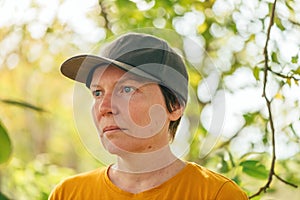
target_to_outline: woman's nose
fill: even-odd
[[[113,105],[112,96],[111,94],[106,94],[102,99],[98,100],[96,100],[94,107],[95,111],[99,117],[110,115],[114,114],[115,113],[115,109]]]

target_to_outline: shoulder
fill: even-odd
[[[218,173],[201,166],[197,164],[192,162],[188,162],[187,165],[186,175],[195,182],[200,185],[202,191],[206,191],[211,193],[212,194],[214,193],[215,198],[213,199],[223,200],[228,199],[232,200],[237,199],[248,199],[246,195],[236,183],[230,179]]]
[[[66,198],[67,196],[70,197],[75,196],[76,193],[79,193],[87,190],[87,187],[91,193],[94,189],[94,187],[100,185],[97,183],[101,183],[101,180],[103,180],[106,169],[104,167],[103,169],[99,168],[94,170],[82,173],[72,176],[66,178],[61,181],[52,191],[49,199],[69,199],[71,198]]]
[[[220,184],[223,184],[224,182],[231,181],[230,179],[218,173],[208,169],[193,162],[187,162],[187,168],[186,173],[191,174],[196,177],[201,178],[202,181],[206,181],[210,182],[213,181]]]
[[[82,173],[72,176],[68,177],[60,182],[61,185],[68,184],[73,183],[71,184],[78,183],[83,183],[87,181],[91,181],[99,179],[105,172],[105,169],[99,168],[97,169]]]

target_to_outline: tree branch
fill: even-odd
[[[250,199],[256,196],[259,196],[262,192],[266,192],[272,182],[274,176],[281,181],[286,184],[290,185],[294,187],[298,187],[295,185],[284,180],[275,173],[276,155],[276,145],[275,147],[276,141],[274,123],[273,119],[271,106],[271,102],[267,96],[266,93],[267,80],[268,76],[268,72],[270,71],[276,74],[281,77],[288,78],[292,78],[272,71],[269,66],[268,47],[268,43],[270,39],[270,37],[271,29],[274,23],[275,12],[276,4],[277,0],[274,0],[270,18],[270,21],[267,32],[267,37],[264,49],[264,59],[265,57],[264,64],[264,73],[263,88],[263,92],[262,96],[264,97],[268,111],[269,117],[269,121],[271,130],[271,134],[272,142],[271,141],[272,147],[272,157],[270,169],[268,178],[267,183],[263,186],[254,194],[249,197]]]
[[[108,11],[106,10],[108,10],[107,6],[105,2],[105,0],[99,0],[98,2],[101,9],[101,12],[103,17],[105,21],[105,25],[104,26],[107,31],[111,32],[111,29],[109,25],[108,15]]]
[[[298,22],[290,18],[288,19],[293,25],[298,26],[300,26],[300,22]]]
[[[300,81],[300,79],[295,77],[296,76],[290,75],[288,75],[282,74],[278,72],[276,72],[269,68],[268,71],[269,71],[279,77],[286,79],[292,79],[296,81]]]
[[[274,23],[275,12],[276,4],[277,0],[274,0],[274,1],[271,13],[269,26],[267,31],[267,35],[266,42],[265,44],[263,54],[264,52],[264,74],[263,91],[263,97],[267,98],[266,97],[266,91],[267,79],[269,66],[268,64],[269,60],[268,53],[268,45],[270,38],[271,29]]]
[[[284,183],[293,187],[295,188],[299,187],[297,185],[289,182],[283,179],[275,173],[274,172],[274,176],[279,180]]]

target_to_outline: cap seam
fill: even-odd
[[[167,44],[162,41],[159,41],[162,43],[163,49],[163,53],[162,51],[163,55],[161,60],[161,64],[165,66],[166,62],[166,52],[168,49],[168,48]],[[165,81],[161,76],[160,80],[161,78],[161,83],[164,85],[166,85]],[[160,68],[161,70],[160,69],[160,74],[164,74],[163,73],[164,68]]]
[[[168,49],[165,43],[163,42],[161,42],[164,48],[163,51],[163,58],[161,60],[161,64],[165,65],[166,61],[166,52]]]

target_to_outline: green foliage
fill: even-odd
[[[0,145],[1,149],[0,154],[0,165],[6,163],[10,157],[12,152],[12,146],[11,141],[9,137],[6,129],[0,120]]]
[[[277,53],[276,52],[272,52],[271,56],[271,60],[276,63],[279,63]]]
[[[10,105],[17,106],[22,108],[26,108],[39,112],[46,112],[46,110],[42,109],[44,108],[38,107],[27,102],[14,100],[8,99],[0,99],[0,102]]]
[[[257,81],[258,79],[259,81],[259,74],[261,70],[259,69],[261,68],[255,67],[253,70],[253,75]]]
[[[275,23],[280,30],[283,31],[285,30],[285,27],[283,25],[281,20],[279,19],[281,18],[275,17]]]
[[[0,165],[8,161],[12,153],[12,144],[7,131],[3,124],[2,124],[0,120],[0,145],[2,149],[0,153]],[[45,112],[45,110],[43,108],[35,106],[29,103],[23,101],[19,101],[7,99],[0,99],[0,102],[10,105],[17,106],[23,108],[27,108],[31,109],[35,111],[41,112]]]
[[[260,179],[264,180],[268,178],[268,175],[269,173],[265,166],[258,161],[256,160],[247,160],[240,163],[240,165],[242,168],[243,172],[252,177],[257,178],[255,179]]]
[[[9,198],[0,192],[0,200],[9,200]]]
[[[294,56],[293,56],[291,60],[291,62],[295,64],[296,63],[298,63],[298,57],[299,59],[298,55]]]
[[[255,120],[256,114],[248,113],[246,114],[243,115],[243,116],[246,122],[246,125],[251,125]]]
[[[300,75],[300,65],[296,70],[292,70],[293,73],[299,75]],[[298,59],[298,58],[297,57],[297,59]]]
[[[34,160],[24,164],[24,161],[14,158],[11,162],[9,166],[6,170],[2,177],[2,182],[6,184],[3,187],[3,191],[5,191],[9,198],[14,199],[28,199],[47,200],[50,193],[54,186],[59,183],[59,181],[68,176],[74,174],[74,170],[64,167],[60,167],[51,163],[47,154],[38,155]],[[13,188],[15,190],[9,190],[9,188]]]
[[[231,170],[230,169],[228,162],[224,159],[224,156],[221,156],[221,164],[220,162],[221,166],[219,169],[220,172],[223,173],[227,173]]]

